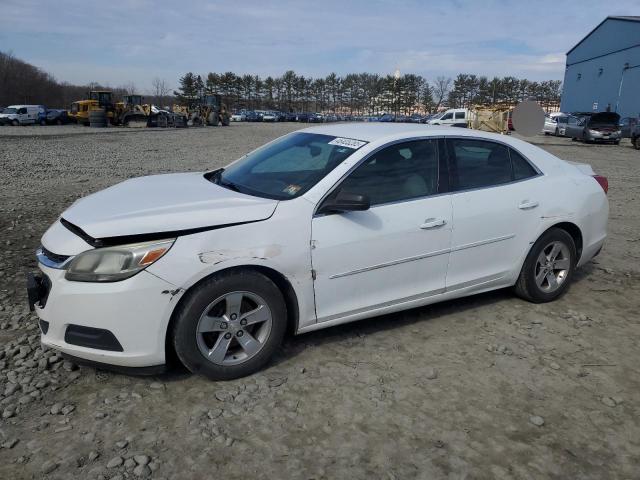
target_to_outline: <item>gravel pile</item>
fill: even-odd
[[[228,128],[135,131],[65,127],[0,128],[0,279],[0,478],[121,479],[254,478],[497,478],[635,478],[640,460],[640,379],[637,374],[637,340],[640,336],[640,215],[638,191],[640,184],[640,156],[625,142],[620,147],[576,145],[565,139],[537,137],[534,141],[565,159],[590,163],[609,178],[611,210],[610,237],[601,256],[581,270],[567,295],[553,304],[531,305],[502,291],[346,325],[289,339],[268,369],[242,380],[212,383],[177,368],[162,376],[148,378],[119,375],[76,365],[40,345],[36,318],[25,305],[24,274],[35,267],[34,251],[44,230],[74,199],[130,177],[164,172],[205,170],[221,166],[278,135],[300,127],[295,124],[235,124]]]

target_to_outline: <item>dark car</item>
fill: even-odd
[[[308,122],[311,123],[323,123],[325,119],[324,118],[322,114],[318,113],[310,113],[308,117]]]
[[[310,113],[306,112],[302,112],[297,114],[297,121],[300,122],[307,123],[309,120]]]
[[[283,121],[294,122],[298,120],[298,114],[295,112],[290,112],[285,114],[285,120]]]
[[[631,135],[636,126],[639,122],[639,119],[636,117],[626,117],[621,119],[619,124],[621,132],[621,138],[631,138]]]
[[[380,122],[395,122],[396,120],[395,116],[391,114],[384,114],[377,120]]]
[[[631,132],[630,137],[632,144],[636,150],[640,150],[640,122],[636,124]]]
[[[617,113],[611,112],[575,112],[568,119],[564,135],[575,140],[581,140],[586,143],[595,142],[610,142],[615,144],[619,144],[621,137],[621,133],[619,125],[620,121],[620,117]]]
[[[255,122],[262,121],[262,116],[257,113],[258,112],[252,111],[247,111],[246,114],[246,121],[251,122]]]
[[[46,112],[46,116],[45,118],[46,124],[51,125],[55,124],[56,125],[61,125],[71,123],[74,121],[68,114],[67,110],[55,109],[50,109]]]

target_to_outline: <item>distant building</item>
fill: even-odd
[[[596,27],[567,53],[566,68],[560,109],[565,112],[590,111],[606,111],[608,108],[624,117],[640,117],[640,16],[609,16]]]

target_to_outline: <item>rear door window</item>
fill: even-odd
[[[537,175],[536,169],[520,154],[514,150],[502,144],[490,141],[470,139],[447,139],[450,165],[450,183],[452,191],[457,191],[494,186],[532,177]]]
[[[457,119],[464,119],[465,117],[465,112],[455,112],[455,114],[454,118]]]
[[[532,177],[537,175],[537,172],[531,164],[520,154],[513,149],[509,149],[510,158],[512,163],[514,180],[520,180]]]

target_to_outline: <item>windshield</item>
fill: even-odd
[[[213,172],[206,177],[213,182],[227,188],[251,195],[281,200],[291,199],[300,196],[311,188],[353,153],[368,142],[326,135],[307,133],[292,133],[249,154],[226,169]]]
[[[17,109],[15,108],[5,108],[2,112],[2,113],[7,114],[13,114],[17,113]]]

